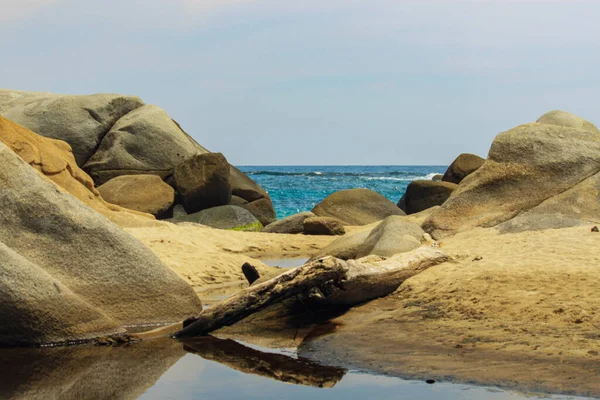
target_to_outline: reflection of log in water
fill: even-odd
[[[320,365],[306,359],[296,359],[282,354],[266,353],[245,346],[235,341],[218,339],[210,336],[184,340],[184,350],[198,355],[205,359],[217,362],[244,373],[254,374],[289,383],[325,388],[333,387],[345,374],[346,370],[339,368]]]

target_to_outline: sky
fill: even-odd
[[[496,134],[523,123],[532,122],[547,111],[562,108],[600,125],[598,93],[600,88],[600,1],[579,0],[299,0],[0,0],[0,88],[73,94],[117,93],[141,96],[144,101],[162,107],[203,146],[222,153],[235,165],[447,165],[461,152],[470,152],[485,157]]]

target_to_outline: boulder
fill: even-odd
[[[171,174],[177,165],[197,154],[208,153],[208,151],[198,144],[179,127],[168,115],[165,111],[155,105],[143,105],[119,119],[112,127],[102,140],[97,150],[84,166],[84,170],[93,178],[98,186],[117,176],[137,174],[151,174],[158,175],[164,178]]]
[[[159,177],[155,175],[124,175],[114,178],[97,188],[103,199],[108,202],[129,209],[146,213],[151,214],[157,217],[164,217],[173,205],[175,196],[175,192],[172,187],[168,185]]]
[[[248,201],[240,197],[231,195],[231,198],[230,203],[228,204],[242,207],[243,205],[248,204]]]
[[[327,197],[313,208],[312,212],[318,216],[330,217],[339,219],[345,225],[365,225],[382,220],[391,215],[406,215],[395,204],[380,194],[370,190],[361,188],[359,189],[352,189],[335,192]]]
[[[287,217],[272,223],[263,228],[262,232],[270,233],[291,234],[298,234],[304,232],[304,221],[307,219],[316,216],[311,212],[302,212]]]
[[[598,212],[598,192],[596,184],[600,170],[600,136],[596,132],[549,124],[532,123],[523,125],[498,135],[493,142],[488,158],[482,167],[462,182],[447,201],[424,222],[423,228],[435,237],[441,237],[475,227],[493,227],[514,219],[512,226],[505,225],[506,229],[514,230],[541,227],[561,227],[567,221],[595,221],[600,219]]]
[[[343,236],[335,240],[315,254],[311,259],[313,260],[327,256],[335,257],[343,260],[356,259],[370,255],[374,255],[386,257],[399,253],[410,251],[420,246],[424,239],[423,234],[425,233],[416,223],[404,220],[407,217],[397,216],[390,216],[378,224],[372,229],[365,229],[361,231]]]
[[[102,140],[117,120],[144,104],[138,97],[113,94],[100,94],[76,96],[6,90],[0,90],[0,115],[21,125],[45,137],[66,141],[72,148],[78,165],[83,166],[94,153]]]
[[[420,212],[429,208],[443,204],[447,200],[458,185],[450,182],[438,182],[426,180],[417,180],[410,183],[407,188],[405,193],[396,205],[409,215]]]
[[[443,180],[443,175],[441,174],[437,174],[435,175],[430,179],[435,182],[439,182]]]
[[[277,217],[272,203],[269,196],[256,200],[250,202],[241,206],[248,211],[258,219],[264,227],[276,221]]]
[[[344,260],[356,259],[358,254],[367,238],[371,232],[370,228],[361,231],[345,235],[335,240],[312,256],[311,259],[312,260],[329,256]]]
[[[0,116],[0,141],[6,145],[43,176],[52,181],[61,188],[114,222],[124,225],[138,225],[154,219],[151,215],[124,209],[118,206],[106,202],[95,188],[92,179],[82,170],[77,166],[70,147],[66,142],[43,137],[19,125]]]
[[[230,177],[229,179],[233,196],[236,196],[250,202],[264,198],[268,198],[269,196],[265,190],[245,174],[234,166],[230,166]]]
[[[195,213],[184,216],[177,216],[169,221],[176,223],[187,222],[191,222],[200,224],[219,229],[228,229],[240,231],[259,231],[264,227],[249,211],[237,206],[226,205],[211,208]]]
[[[375,255],[385,257],[389,257],[395,254],[411,251],[421,246],[423,239],[424,232],[421,227],[413,222],[406,221],[403,217],[397,216],[390,216],[373,229],[365,240],[357,253],[356,258],[360,258],[369,255]]]
[[[474,154],[467,153],[463,153],[456,158],[449,167],[443,176],[441,180],[447,182],[458,184],[467,176],[471,174],[481,167],[486,160]]]
[[[175,167],[174,172],[174,180],[177,191],[181,196],[186,212],[189,214],[209,208],[229,204],[231,199],[231,187],[229,182],[230,168],[229,164],[224,156],[220,153],[206,153],[193,156]]]
[[[324,217],[312,217],[304,220],[303,227],[305,234],[312,235],[345,235],[345,229],[342,222],[336,218]]]
[[[4,321],[0,331],[1,345],[34,344],[82,340],[113,333],[123,333],[125,326],[179,321],[202,310],[200,301],[190,286],[160,262],[151,250],[114,224],[41,175],[5,145],[0,143],[0,180],[2,187],[0,194],[0,262],[2,269],[0,280],[0,315]]]
[[[584,119],[578,116],[564,111],[559,110],[555,110],[547,113],[543,115],[536,121],[537,123],[553,125],[573,128],[577,129],[586,130],[591,132],[600,133],[600,131],[595,125]]]

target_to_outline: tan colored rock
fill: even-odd
[[[154,219],[151,215],[128,210],[106,202],[95,188],[92,179],[82,170],[77,166],[70,147],[66,142],[43,137],[19,125],[0,116],[0,141],[6,145],[42,175],[92,208],[117,223],[124,225],[138,225]]]
[[[0,302],[0,314],[6,322],[0,336],[2,344],[33,344],[84,339],[122,331],[122,326],[156,323],[174,322],[198,312],[201,305],[194,291],[172,271],[165,267],[149,249],[101,215],[41,175],[5,145],[0,143],[0,181],[3,185],[0,191],[0,237],[3,272],[0,282],[0,296],[7,301]],[[60,159],[56,159],[50,166],[60,165]],[[45,164],[42,150],[41,159],[40,166]]]
[[[380,194],[370,190],[361,188],[338,191],[328,196],[313,208],[312,212],[318,216],[330,217],[339,219],[346,225],[365,225],[382,220],[391,215],[406,215],[395,204]]]
[[[336,218],[324,217],[312,217],[304,220],[303,225],[303,229],[305,234],[314,235],[345,235],[345,229],[342,222]]]
[[[441,180],[447,182],[458,184],[467,176],[471,174],[481,167],[486,160],[474,154],[464,153],[458,156],[449,167],[446,171]]]
[[[97,188],[103,199],[108,202],[129,209],[154,215],[156,217],[160,217],[164,216],[173,204],[175,196],[175,191],[159,177],[155,175],[122,175],[112,179]]]
[[[263,229],[262,232],[272,233],[289,234],[298,234],[304,232],[304,221],[307,219],[316,216],[311,212],[304,212],[292,215],[277,221],[270,224]]]
[[[536,122],[543,124],[547,124],[572,128],[586,130],[591,132],[600,133],[600,130],[593,124],[579,116],[563,111],[559,110],[555,110],[547,113],[541,116]]]

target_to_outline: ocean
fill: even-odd
[[[239,168],[264,188],[270,194],[278,219],[303,211],[309,211],[317,204],[330,194],[336,191],[354,188],[365,188],[373,190],[383,195],[395,203],[401,198],[410,182],[417,179],[430,179],[436,174],[443,174],[448,166],[240,166]]]

